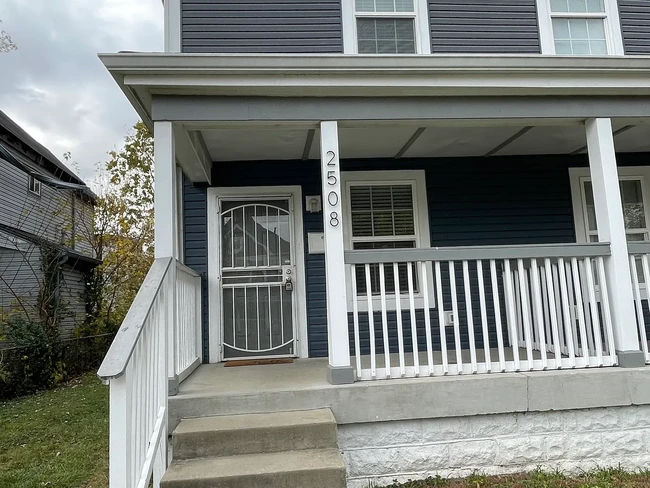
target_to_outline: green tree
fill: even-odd
[[[97,258],[103,263],[87,276],[87,314],[93,321],[94,331],[83,331],[84,333],[116,330],[122,322],[144,279],[153,261],[154,216],[153,211],[153,139],[147,127],[139,121],[126,136],[124,144],[120,149],[109,152],[110,159],[101,173],[100,195],[95,208],[95,213],[92,243]]]

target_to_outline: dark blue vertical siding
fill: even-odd
[[[587,165],[585,156],[569,156],[539,157],[523,156],[502,158],[367,160],[342,162],[342,171],[404,169],[425,169],[432,246],[565,243],[575,242],[568,167]],[[304,196],[320,194],[320,167],[317,161],[215,163],[213,167],[213,185],[220,186],[301,185]],[[206,190],[186,183],[184,195],[185,241],[185,263],[201,274],[204,282],[204,308],[205,348],[207,352],[207,295],[205,287],[207,272],[207,231]],[[327,356],[327,345],[324,255],[305,255],[309,351],[311,357]],[[322,214],[305,214],[303,218],[305,240],[308,232],[323,232]],[[619,164],[646,164],[644,155],[619,155]],[[464,303],[459,303],[463,343],[467,342]],[[424,317],[421,310],[418,314],[418,337],[424,338]],[[475,318],[479,316],[478,295],[472,297]],[[474,289],[477,277],[475,270],[470,278]],[[437,313],[432,313],[432,322],[437,329]],[[445,304],[450,301],[449,290],[446,286]],[[366,324],[363,345],[369,341]],[[494,341],[495,330],[490,330],[490,343]],[[395,317],[393,312],[390,325],[394,328]],[[448,282],[448,272],[443,272],[443,279]],[[434,338],[438,343],[438,332],[434,330]],[[488,292],[487,301],[491,304],[491,296]],[[460,293],[464,284],[458,282]],[[477,348],[483,344],[477,339]]]

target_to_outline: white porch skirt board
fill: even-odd
[[[342,425],[338,427],[339,444],[344,456],[348,472],[348,488],[364,488],[391,484],[395,480],[403,482],[439,475],[443,477],[466,477],[477,471],[488,474],[507,474],[533,470],[539,467],[548,470],[558,469],[571,473],[596,468],[621,466],[630,470],[647,467],[650,462],[650,405],[491,415]]]

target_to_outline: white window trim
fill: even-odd
[[[556,55],[552,23],[552,18],[557,17],[568,18],[566,17],[585,18],[604,18],[608,55],[625,55],[621,29],[618,5],[617,0],[604,0],[605,8],[605,13],[551,13],[550,0],[537,0],[537,4],[540,36],[542,54]]]
[[[350,199],[350,188],[353,183],[370,185],[378,183],[405,184],[413,185],[414,191],[413,198],[416,248],[427,248],[431,246],[427,196],[426,189],[426,174],[424,170],[390,170],[386,171],[341,171],[341,181],[344,197],[342,203],[344,222],[344,250],[352,250],[352,239]],[[429,291],[429,306],[435,309],[435,300],[433,282],[433,271],[431,263],[426,263],[427,269],[427,287]],[[352,282],[354,278],[351,265],[347,271],[346,285],[348,301],[348,309],[352,311]],[[424,308],[424,301],[421,287],[419,292],[414,295],[416,308]],[[387,295],[386,304],[387,310],[396,310],[395,295]],[[380,310],[382,300],[378,296],[373,298],[373,310]],[[358,311],[367,311],[367,300],[358,300]],[[399,300],[403,311],[410,308],[408,297]],[[397,235],[395,240],[400,239]]]
[[[429,27],[429,14],[427,0],[414,0],[414,13],[394,12],[379,12],[381,13],[369,12],[357,13],[355,7],[355,0],[342,0],[342,16],[343,32],[344,54],[358,54],[357,29],[356,17],[380,18],[378,17],[395,18],[413,18],[415,22],[415,42],[416,54],[423,55],[431,54],[431,43]],[[408,56],[408,54],[397,54],[400,56]],[[371,54],[375,57],[383,54]]]
[[[29,174],[28,179],[28,191],[32,194],[36,195],[40,197],[41,195],[42,183],[33,176]],[[32,181],[34,184],[34,188],[32,191]]]
[[[573,210],[576,238],[576,242],[581,243],[589,243],[589,233],[586,222],[586,213],[584,189],[584,181],[591,180],[591,177],[589,168],[570,168],[569,171]],[[648,199],[650,198],[650,166],[633,166],[629,167],[619,167],[618,172],[619,180],[641,179],[644,203],[644,208],[646,212],[646,221],[650,220],[650,203]]]

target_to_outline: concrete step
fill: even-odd
[[[234,456],[244,454],[267,453],[295,450],[337,448],[336,422],[329,408],[320,410],[284,412],[263,414],[230,415],[182,420],[173,433],[173,459],[188,459],[204,457]]]
[[[161,488],[340,488],[345,488],[346,482],[344,462],[337,449],[312,449],[276,453],[254,454],[214,458],[202,458],[187,460],[174,460],[161,482]]]

